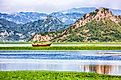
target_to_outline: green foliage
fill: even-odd
[[[93,20],[92,21],[87,23],[86,25],[79,27],[75,29],[71,28],[72,27],[68,28],[67,27],[68,33],[64,35],[67,37],[60,38],[62,37],[58,37],[53,40],[53,42],[120,42],[121,40],[121,25],[117,24],[114,22],[108,19],[104,19],[106,20],[99,20],[101,21]],[[56,33],[57,34],[58,34],[57,36],[60,34]]]
[[[94,73],[89,73],[75,72],[56,72],[52,71],[54,72],[50,71],[52,72],[46,71],[10,71],[2,72],[1,70],[0,75],[0,80],[121,80],[121,77],[119,76],[102,75]]]
[[[102,21],[97,22],[97,20],[96,22],[95,20],[91,22],[86,25],[85,26],[89,28],[91,36],[90,40],[94,41],[95,40],[99,41],[100,42],[108,42],[117,41],[121,41],[121,33],[120,29],[121,31],[121,26],[120,26],[109,20],[106,20],[105,23]]]

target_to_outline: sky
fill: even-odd
[[[44,12],[49,13],[59,11],[65,10],[73,8],[86,7],[103,7],[115,9],[120,9],[121,11],[121,0],[0,0],[0,12],[5,12],[9,13],[18,12]]]

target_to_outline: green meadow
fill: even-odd
[[[0,47],[0,50],[121,50],[121,47],[119,46],[107,46],[109,47],[105,46],[51,46],[53,47],[49,46],[51,47]]]
[[[0,42],[0,45],[11,44],[9,45],[15,44],[13,45],[18,45],[25,44],[26,45],[26,44],[30,46],[21,46],[15,47],[16,46],[11,47],[13,46],[9,46],[3,47],[5,46],[0,46],[0,50],[121,50],[121,42],[102,42],[92,43],[88,43],[84,42],[86,43],[82,42],[68,42],[56,43],[52,43],[52,45],[51,46],[41,47],[43,46],[37,47],[32,47],[32,42]]]
[[[51,42],[54,44],[121,44],[121,42]],[[30,44],[34,42],[32,42],[0,42],[0,44]]]
[[[89,73],[77,72],[61,72],[47,71],[0,71],[0,80],[121,80],[121,76],[117,76],[105,75],[93,73]]]

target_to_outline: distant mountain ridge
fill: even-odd
[[[0,29],[1,27],[0,34],[0,41],[23,41],[21,40],[25,41],[29,40],[34,34],[39,33],[51,32],[65,29],[68,25],[63,25],[65,24],[58,19],[58,18],[50,16],[47,16],[44,20],[40,20],[32,22],[29,22],[25,24],[17,24],[13,22],[5,20],[6,19],[0,19]],[[13,37],[16,36],[18,37]]]
[[[0,18],[6,19],[6,20],[14,22],[18,24],[24,24],[30,22],[44,19],[44,18],[48,15],[44,13],[30,12],[20,12],[18,13],[10,14],[0,13]]]
[[[49,14],[45,13],[31,12],[20,12],[9,14],[4,13],[0,13],[0,18],[6,19],[6,20],[14,22],[18,24],[24,24],[29,22],[38,21],[36,20],[41,20],[45,19],[48,15],[55,17],[56,17],[61,20],[61,21],[67,25],[72,24],[81,17],[85,14],[93,11],[97,8],[93,7],[83,7],[81,8],[74,8],[62,11],[57,12],[53,12]],[[121,15],[121,10],[115,9],[109,9],[114,13],[112,14]]]
[[[50,35],[54,38],[62,36],[60,31],[64,30],[65,29],[69,28],[70,25],[74,25],[77,20],[77,22],[81,19],[79,18],[84,18],[85,14],[89,13],[95,10],[97,8],[91,7],[87,7],[89,8],[74,8],[67,10],[58,12],[54,12],[50,14],[43,13],[31,12],[23,12],[11,14],[6,14],[0,13],[0,29],[1,27],[0,34],[0,41],[28,41],[33,35],[43,33],[43,34],[47,33],[46,34],[50,33]],[[121,14],[121,10],[119,10],[109,9],[111,10],[113,14],[118,15],[120,15]],[[120,21],[115,18],[113,18],[113,20],[118,21]],[[51,38],[53,38],[48,35],[48,36],[45,37]],[[53,41],[58,41],[54,39],[53,39]],[[57,40],[60,41],[62,40]],[[64,41],[66,41],[65,39]],[[54,34],[51,34],[52,33]]]
[[[65,24],[58,19],[58,18],[50,16],[47,16],[44,20],[40,20],[32,22],[27,23],[25,24],[20,27],[22,29],[19,29],[19,31],[23,31],[25,33],[30,33],[28,34],[34,33],[38,33],[51,32],[61,30],[65,28],[66,26],[67,25],[63,25]]]
[[[26,41],[26,37],[27,39],[26,35],[16,30],[19,26],[20,27],[21,26],[13,22],[5,20],[6,19],[0,19],[0,42],[9,41]]]
[[[40,41],[38,40],[42,41],[43,40],[57,42],[108,42],[117,41],[121,41],[121,16],[119,15],[114,15],[109,9],[105,8],[99,8],[101,9],[97,9],[94,11],[86,14],[81,18],[76,21],[76,22],[66,29],[59,32],[52,32],[44,34],[37,34],[31,39],[34,41]]]

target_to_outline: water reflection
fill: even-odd
[[[121,65],[84,65],[84,72],[95,72],[100,74],[104,74],[115,75],[121,75]],[[81,67],[82,67],[82,66],[81,65]]]
[[[121,50],[82,50],[80,51],[0,51],[0,71],[8,71],[25,70],[44,70],[61,71],[70,71],[87,72],[95,72],[101,74],[117,75],[121,75],[121,55],[119,55],[121,52]],[[107,52],[112,54],[112,52],[119,54],[117,55],[103,54],[99,54],[99,52],[103,53]]]
[[[0,71],[9,71],[24,70],[45,70],[60,71],[71,71],[86,72],[95,72],[101,74],[117,75],[121,75],[121,65],[119,64],[109,65],[112,63],[108,62],[107,62],[108,64],[103,63],[99,64],[100,63],[95,63],[95,61],[94,61],[90,63],[87,63],[90,61],[85,62],[87,61],[82,62],[78,61],[61,61],[63,60],[57,61],[50,61],[46,60],[48,61],[41,61],[35,62],[31,61],[33,62],[28,62],[24,61],[24,62],[19,61],[15,62],[17,61],[11,62],[8,61],[4,62],[0,62]]]
[[[113,67],[117,67],[118,66],[106,65],[84,65],[84,71],[87,72],[96,72],[100,74],[110,74],[111,72],[112,70],[113,72]]]

